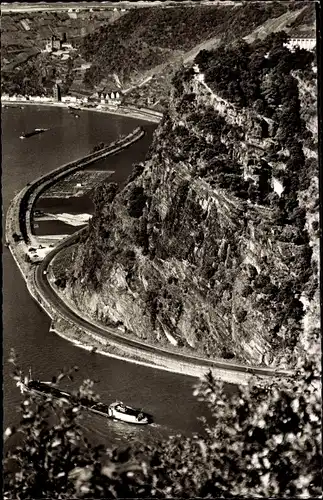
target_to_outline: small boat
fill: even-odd
[[[28,138],[33,136],[44,132],[48,130],[49,129],[41,128],[37,128],[30,132],[24,132],[20,135],[20,139],[23,139]]]
[[[121,402],[116,402],[109,405],[108,412],[109,417],[126,422],[136,424],[147,424],[151,422],[151,416],[145,413],[141,410],[130,407],[125,405]]]

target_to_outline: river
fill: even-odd
[[[68,382],[63,386],[69,389],[77,388],[84,379],[89,378],[96,381],[95,389],[103,401],[108,402],[118,399],[137,407],[142,407],[155,417],[155,425],[137,428],[123,423],[107,421],[101,417],[84,413],[82,423],[86,435],[90,436],[93,442],[113,445],[131,440],[154,440],[173,434],[182,433],[187,435],[202,431],[198,416],[209,414],[206,406],[192,395],[195,379],[113,359],[81,349],[49,331],[50,320],[29,294],[18,269],[8,249],[3,249],[3,325],[4,425],[17,424],[19,420],[17,410],[22,398],[10,375],[11,366],[7,362],[11,348],[15,348],[21,368],[26,372],[31,368],[32,374],[43,380],[49,380],[62,369],[77,365],[80,369],[73,382]],[[119,116],[87,111],[81,112],[78,120],[65,109],[39,106],[27,106],[23,108],[11,106],[2,110],[2,184],[3,212],[5,215],[10,201],[27,183],[61,165],[86,154],[96,145],[101,142],[109,143],[121,134],[126,135],[140,124],[147,132],[144,138],[118,155],[108,158],[99,165],[100,170],[116,170],[110,179],[120,183],[129,175],[132,163],[142,160],[150,144],[155,124]],[[62,209],[61,201],[54,199],[48,202],[52,211],[77,212],[91,211],[91,202],[87,207],[77,200],[78,206],[70,200],[63,202],[68,205]],[[18,139],[21,133],[38,127],[49,128],[47,132],[24,140]],[[62,223],[58,223],[52,230],[57,233]]]

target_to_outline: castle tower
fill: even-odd
[[[61,91],[60,86],[56,83],[53,88],[53,95],[54,99],[56,102],[60,102],[61,100]]]

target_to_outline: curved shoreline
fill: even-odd
[[[115,109],[111,108],[104,109],[100,109],[93,107],[82,106],[78,106],[77,110],[84,111],[88,111],[115,115],[157,123],[161,120],[163,114],[159,112],[143,108],[130,107],[124,106],[120,106]],[[8,106],[21,106],[28,105],[41,106],[56,107],[64,109],[69,109],[70,104],[66,104],[61,102],[54,102],[30,101],[18,100],[14,101],[1,99],[1,104]]]
[[[153,346],[143,345],[141,342],[127,339],[121,335],[117,329],[99,327],[87,318],[82,317],[80,311],[75,320],[75,313],[70,304],[66,304],[62,295],[58,295],[56,290],[58,305],[41,289],[39,279],[51,286],[47,274],[47,268],[55,255],[64,247],[76,242],[83,229],[59,242],[56,249],[49,249],[48,255],[44,259],[36,268],[25,260],[28,253],[28,241],[38,240],[31,232],[30,218],[35,200],[42,190],[52,183],[56,183],[60,176],[66,175],[76,168],[81,168],[90,162],[94,161],[102,155],[111,154],[115,147],[122,149],[139,138],[133,134],[124,138],[122,143],[110,145],[105,150],[67,164],[37,179],[29,186],[25,188],[12,200],[7,214],[6,227],[6,239],[10,246],[10,250],[26,282],[28,290],[32,296],[51,318],[53,322],[51,329],[67,340],[81,347],[118,359],[176,373],[199,377],[210,369],[216,377],[231,383],[247,384],[252,375],[257,375],[263,377],[278,375],[291,375],[291,371],[241,365],[220,360],[216,361],[172,352]],[[27,197],[27,209],[25,210],[23,223],[26,227],[27,241],[15,241],[12,234],[20,229],[21,203]],[[64,306],[70,310],[68,315],[62,313]]]

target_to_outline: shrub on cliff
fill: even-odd
[[[132,171],[126,181],[126,184],[128,184],[135,180],[135,179],[141,175],[144,169],[144,165],[142,164],[134,164],[132,168]]]
[[[188,438],[180,436],[172,437],[153,445],[131,445],[125,449],[105,450],[104,446],[93,446],[83,437],[80,423],[80,407],[65,400],[41,399],[31,394],[25,395],[21,410],[21,423],[17,429],[9,427],[5,432],[5,439],[10,440],[13,434],[24,442],[13,442],[5,456],[4,493],[8,500],[39,498],[63,499],[74,498],[175,498],[258,497],[315,497],[321,494],[321,472],[322,450],[321,433],[320,346],[317,338],[307,346],[304,358],[299,360],[296,375],[267,382],[252,380],[247,387],[240,386],[234,395],[223,392],[223,383],[216,381],[210,373],[196,386],[195,395],[209,404],[214,423],[204,422],[205,433]],[[86,381],[75,396],[97,400],[91,381]],[[15,380],[20,378],[19,368],[15,367]],[[66,374],[62,374],[52,382],[58,383]],[[55,422],[49,420],[55,410]],[[154,302],[155,296],[148,299]]]
[[[94,188],[92,195],[93,202],[95,206],[95,214],[100,214],[103,207],[111,204],[117,193],[119,189],[117,183],[107,182],[103,182]]]

